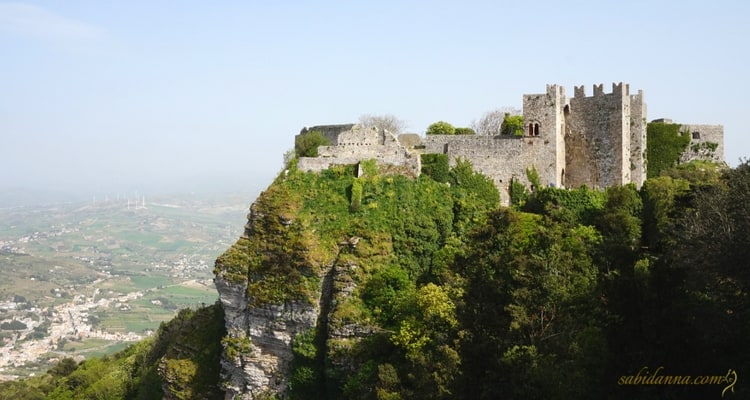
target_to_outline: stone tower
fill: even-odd
[[[560,187],[565,183],[565,166],[566,154],[564,133],[565,129],[565,117],[564,113],[567,101],[563,87],[556,85],[547,85],[545,94],[524,94],[523,99],[523,111],[525,130],[524,136],[538,138],[544,140],[544,151],[541,155],[529,160],[528,163],[535,167],[543,184]]]
[[[613,84],[611,93],[604,93],[603,85],[594,85],[593,96],[586,97],[583,86],[575,88],[575,95],[564,108],[565,122],[565,158],[566,172],[564,185],[570,187],[578,187],[582,185],[598,188],[634,183],[640,186],[645,179],[646,108],[641,90],[637,95],[630,96],[628,84]]]

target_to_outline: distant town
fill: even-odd
[[[5,277],[0,283],[0,381],[41,373],[64,357],[71,357],[79,361],[87,357],[108,354],[153,334],[161,322],[170,320],[179,309],[214,302],[217,298],[212,271],[214,258],[240,235],[242,222],[250,199],[245,196],[234,195],[221,198],[206,199],[183,197],[161,199],[148,203],[144,197],[138,201],[110,200],[77,204],[0,209],[0,267]]]

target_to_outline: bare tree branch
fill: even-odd
[[[380,129],[384,129],[393,134],[400,134],[406,127],[406,122],[391,114],[377,115],[369,114],[365,114],[359,117],[359,124],[366,126],[374,126]]]
[[[506,114],[515,115],[521,115],[521,111],[512,107],[503,107],[489,111],[483,114],[483,116],[477,120],[472,121],[471,128],[475,131],[477,135],[488,135],[493,136],[501,134],[501,126]]]

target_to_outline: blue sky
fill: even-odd
[[[603,82],[608,93],[613,82],[629,82],[631,91],[644,90],[649,119],[668,117],[677,122],[725,125],[726,160],[732,165],[750,154],[750,141],[744,121],[750,105],[750,84],[746,73],[750,54],[750,7],[746,1],[461,1],[380,1],[376,2],[340,1],[69,1],[0,1],[0,184],[5,187],[55,188],[99,192],[134,186],[169,187],[192,180],[230,181],[240,189],[265,187],[281,168],[283,153],[293,146],[293,137],[305,125],[354,122],[363,114],[394,114],[407,122],[409,131],[422,133],[430,123],[441,120],[464,127],[490,109],[521,106],[523,93],[543,93],[548,82],[562,84],[570,96],[574,85],[585,85],[589,95],[594,84]]]

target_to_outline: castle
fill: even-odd
[[[318,157],[301,157],[297,167],[306,171],[319,171],[339,164],[356,164],[363,160],[374,159],[380,164],[399,167],[407,174],[418,176],[421,169],[420,154],[446,154],[452,166],[460,158],[469,160],[475,169],[493,179],[500,192],[502,203],[507,205],[509,201],[508,189],[512,179],[529,186],[526,169],[535,168],[542,184],[557,187],[578,187],[582,185],[597,188],[633,183],[640,188],[646,178],[647,169],[646,154],[646,106],[642,89],[636,94],[630,94],[628,84],[618,83],[612,85],[612,93],[605,93],[602,85],[593,85],[593,96],[586,96],[584,86],[574,87],[574,96],[568,99],[562,86],[548,84],[545,93],[523,95],[524,135],[479,136],[475,135],[428,135],[424,138],[414,134],[393,135],[386,131],[354,124],[319,126],[301,129],[300,135],[313,131],[320,131],[332,145],[318,147]],[[681,131],[690,135],[691,143],[680,160],[706,159],[719,162],[723,161],[723,127],[719,125],[682,125]]]

